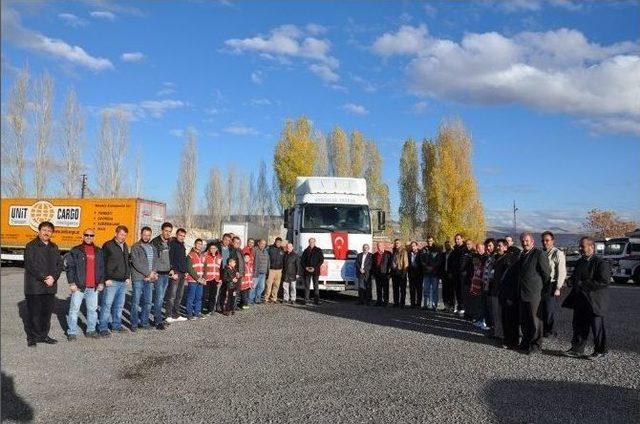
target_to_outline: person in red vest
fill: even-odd
[[[253,273],[254,264],[252,256],[247,253],[244,254],[245,262],[245,266],[244,275],[241,276],[240,293],[240,305],[241,309],[249,309],[249,294],[252,287]]]
[[[204,261],[205,271],[204,275],[206,282],[206,284],[203,289],[203,305],[207,315],[211,315],[218,309],[217,306],[221,282],[221,273],[222,257],[215,243],[210,243],[207,248],[204,257]]]
[[[187,256],[187,272],[185,276],[185,280],[188,284],[186,304],[186,309],[187,319],[191,320],[195,318],[205,318],[201,313],[203,288],[206,283],[204,276],[205,269],[204,266],[204,256],[202,252],[203,244],[203,239],[196,239],[193,247]]]

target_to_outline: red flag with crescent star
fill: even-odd
[[[342,260],[347,259],[348,249],[348,232],[332,232],[331,237],[334,255],[336,259]]]

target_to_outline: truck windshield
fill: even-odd
[[[363,233],[367,234],[371,233],[371,228],[369,210],[368,206],[364,205],[339,205],[317,204],[308,204],[303,207],[302,224],[301,232],[323,232],[344,231],[354,233]]]
[[[626,246],[626,243],[622,242],[607,242],[605,245],[604,251],[604,255],[619,255],[623,254]]]

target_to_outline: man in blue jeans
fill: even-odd
[[[156,267],[157,279],[154,285],[154,304],[153,311],[155,328],[162,331],[166,328],[163,320],[162,309],[166,292],[169,282],[169,273],[171,269],[169,250],[169,243],[173,229],[173,225],[168,222],[164,222],[161,227],[161,234],[154,238],[151,242],[154,246],[156,256],[154,261]]]
[[[83,243],[72,248],[66,257],[66,273],[70,291],[70,305],[67,317],[68,330],[66,338],[70,341],[76,341],[78,326],[78,317],[82,302],[85,301],[87,312],[86,316],[87,320],[86,337],[94,339],[100,337],[96,334],[98,299],[98,294],[104,287],[103,281],[104,277],[104,263],[102,250],[94,245],[95,233],[93,229],[86,229],[83,233]]]
[[[262,294],[265,288],[266,276],[270,266],[270,259],[268,251],[266,247],[266,240],[260,239],[254,249],[254,267],[253,286],[250,291],[249,296],[249,303],[255,303],[257,304],[261,303]]]
[[[151,241],[152,229],[146,226],[141,229],[141,239],[132,246],[131,251],[132,300],[130,309],[131,319],[131,331],[136,332],[139,321],[142,329],[149,329],[149,315],[151,310],[153,287],[156,280],[157,282],[157,274],[155,268],[155,263],[156,251]],[[140,317],[138,309],[142,298],[142,313]]]
[[[105,288],[103,292],[100,308],[100,320],[99,329],[101,337],[107,337],[111,335],[109,328],[113,331],[122,333],[126,331],[121,321],[127,288],[131,283],[130,275],[129,250],[125,240],[128,233],[127,226],[119,225],[116,229],[114,238],[103,244],[103,252],[105,267]]]
[[[423,291],[422,291],[424,300],[422,309],[435,311],[437,309],[438,303],[439,276],[442,258],[442,254],[439,248],[435,246],[433,236],[427,236],[427,244],[422,250],[421,255],[421,260],[423,280]]]

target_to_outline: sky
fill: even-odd
[[[186,128],[192,127],[198,134],[199,207],[204,205],[203,193],[209,169],[233,163],[241,173],[255,171],[262,159],[270,166],[275,145],[285,121],[305,114],[325,134],[338,124],[347,131],[358,129],[377,142],[383,157],[383,176],[390,188],[392,208],[397,216],[399,155],[404,140],[434,138],[443,119],[461,118],[474,141],[473,164],[489,227],[512,226],[512,202],[517,203],[519,228],[576,230],[590,208],[614,210],[624,218],[640,221],[640,3],[636,1],[607,1],[533,0],[458,2],[306,1],[216,1],[112,2],[89,0],[73,2],[2,1],[2,109],[18,70],[27,64],[33,76],[46,71],[54,77],[58,115],[68,89],[75,88],[87,118],[85,159],[90,186],[95,186],[93,155],[101,111],[122,106],[131,119],[128,175],[132,175],[137,151],[143,159],[142,197],[168,202],[170,210],[179,181],[178,166]]]

